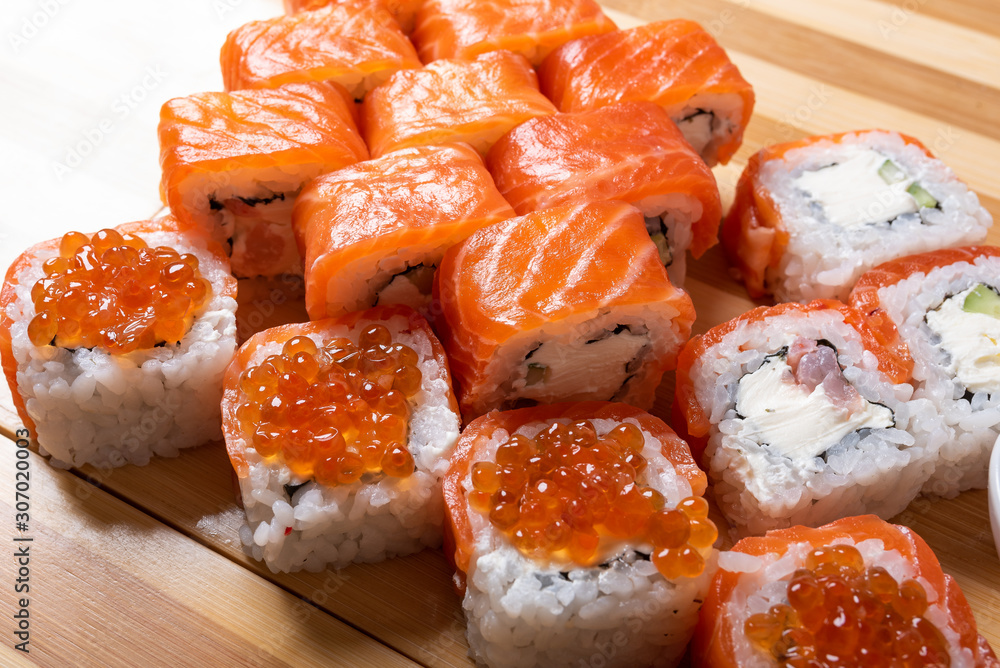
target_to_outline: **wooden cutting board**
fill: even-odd
[[[9,638],[0,648],[0,663],[121,665],[383,665],[469,666],[460,603],[450,589],[450,572],[441,554],[431,551],[382,564],[350,567],[338,573],[276,575],[243,555],[236,535],[243,516],[235,503],[229,467],[222,444],[209,444],[139,469],[54,471],[39,457],[31,455],[31,654],[16,652]],[[5,7],[8,49],[0,54],[0,85],[9,104],[0,110],[7,204],[0,212],[0,264],[5,268],[25,246],[72,229],[92,230],[151,215],[158,209],[155,127],[159,104],[173,96],[221,87],[215,54],[229,28],[281,12],[279,0],[187,0],[159,8],[118,0],[102,4],[100,13],[85,4],[19,0]],[[809,0],[605,0],[619,26],[674,17],[698,19],[725,47],[758,94],[755,114],[736,159],[715,171],[726,206],[747,157],[764,145],[819,133],[871,127],[893,128],[919,137],[975,189],[995,218],[1000,213],[1000,19],[993,0]],[[920,499],[894,520],[923,535],[970,599],[982,634],[1000,648],[1000,566],[989,529],[985,492],[974,490],[949,501]],[[756,305],[730,276],[720,251],[715,249],[690,266],[687,286],[697,307],[699,333]],[[13,519],[15,443],[0,442],[0,515]],[[11,438],[20,426],[5,388],[0,395],[0,431]],[[669,377],[659,393],[655,413],[667,418],[673,387]],[[11,620],[18,603],[10,592],[0,600],[0,618]],[[9,559],[3,562],[3,587],[11,586],[16,575]],[[258,290],[258,302],[266,306],[271,299],[267,287]],[[285,318],[302,312],[285,304]],[[996,228],[988,241],[1000,243]]]

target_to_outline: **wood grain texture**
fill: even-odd
[[[39,514],[31,529],[39,547],[33,603],[32,664],[155,665],[381,665],[469,666],[460,604],[450,587],[450,571],[441,553],[434,550],[384,563],[324,572],[275,575],[243,553],[237,535],[244,516],[236,504],[229,463],[220,444],[209,444],[143,467],[57,472],[33,456],[33,488]],[[726,207],[747,158],[764,145],[822,133],[872,127],[893,128],[919,137],[979,194],[986,208],[1000,220],[1000,20],[994,0],[850,0],[839,2],[774,0],[606,0],[620,26],[682,16],[700,21],[715,35],[756,90],[758,102],[742,148],[731,164],[714,169]],[[0,264],[6,266],[28,243],[76,228],[94,230],[156,212],[155,111],[166,97],[219,87],[214,53],[230,27],[281,12],[279,0],[177,4],[167,18],[124,2],[112,22],[70,4],[21,52],[0,54],[3,92],[20,103],[1,111],[0,145],[11,155],[4,167],[12,196],[0,219]],[[1000,649],[1000,566],[988,526],[986,493],[974,490],[951,500],[918,499],[893,521],[913,527],[934,548],[945,570],[958,579],[973,607],[981,632]],[[693,330],[698,334],[757,305],[731,276],[720,248],[689,264],[688,288],[699,314]],[[241,283],[241,334],[268,323],[303,318],[299,288],[289,283]],[[97,151],[64,179],[51,178],[51,167],[107,115],[114,124]],[[126,117],[112,116],[108,105],[142,79],[143,68],[165,63],[170,76]],[[12,445],[0,442],[0,515],[11,517]],[[5,388],[0,391],[0,432],[10,436],[20,426]],[[666,377],[653,412],[668,418],[674,378]],[[172,56],[167,35],[212,48]],[[32,1],[19,0],[10,22],[13,31],[38,8]],[[158,20],[165,34],[149,40],[135,38],[149,20]],[[64,76],[61,66],[71,59],[89,74],[82,80]],[[48,215],[36,216],[35,202],[52,192],[58,194]],[[15,665],[27,657],[0,646],[0,664]],[[0,596],[0,616],[10,618],[12,600]],[[107,52],[85,48],[95,39],[108,42]],[[994,227],[987,240],[1000,244],[1000,229]],[[86,26],[91,38],[75,37]]]

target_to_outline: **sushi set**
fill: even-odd
[[[143,636],[147,663],[184,648],[157,610],[178,605],[208,625],[193,640],[195,651],[223,652],[217,659],[174,658],[170,664],[568,666],[1000,666],[1000,569],[989,528],[1000,425],[1000,247],[991,246],[1000,198],[962,139],[954,147],[929,133],[934,115],[898,102],[898,129],[857,110],[865,86],[838,88],[828,105],[857,124],[789,117],[779,82],[808,83],[808,77],[741,51],[738,20],[811,23],[736,3],[713,20],[703,8],[641,22],[590,1],[286,0],[271,18],[240,23],[220,39],[220,89],[165,98],[158,118],[161,208],[147,220],[61,227],[13,259],[0,292],[0,354],[16,418],[2,421],[31,470],[38,499],[33,529],[57,538],[43,576],[65,582],[67,551],[95,554],[81,563],[88,589],[39,583],[33,609],[73,605],[89,617],[88,590],[101,591],[123,620],[138,606],[140,627],[112,630],[112,665],[134,663],[125,648]],[[40,631],[33,647],[65,661],[67,636]],[[123,550],[114,543],[134,530],[166,534]],[[188,542],[194,563],[189,587],[177,582],[188,566],[174,554]]]

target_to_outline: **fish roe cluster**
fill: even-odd
[[[702,552],[715,542],[718,530],[708,517],[708,504],[701,496],[684,499],[676,509],[667,509],[661,492],[639,483],[648,463],[642,454],[645,436],[634,424],[621,423],[600,438],[590,420],[567,423],[555,422],[532,438],[516,434],[497,448],[495,461],[477,461],[471,469],[472,489],[468,496],[472,509],[488,515],[493,526],[507,535],[521,552],[533,558],[551,558],[591,566],[602,557],[601,546],[621,539],[653,545],[652,561],[666,578],[698,577],[705,567]]]
[[[804,568],[795,571],[787,586],[787,604],[773,605],[768,612],[751,615],[744,624],[745,635],[761,650],[769,652],[782,666],[816,668],[850,666],[884,666],[888,668],[908,668],[920,666],[950,666],[946,640],[939,629],[923,616],[928,607],[926,592],[921,584],[912,578],[899,582],[881,566],[865,568],[863,557],[857,549],[847,544],[817,548],[808,555]]]
[[[414,472],[414,461],[407,447],[410,410],[408,400],[420,390],[422,376],[418,366],[418,356],[411,348],[395,342],[385,326],[373,323],[360,333],[357,345],[348,338],[335,338],[319,348],[309,336],[296,336],[285,342],[281,354],[268,356],[262,363],[246,370],[239,379],[242,398],[236,414],[254,449],[263,457],[279,457],[297,475],[329,486],[355,483],[366,473],[383,473],[389,477],[405,478]]]
[[[36,314],[28,325],[28,337],[35,346],[56,345],[64,348],[101,347],[114,354],[123,354],[161,344],[179,342],[190,327],[194,314],[211,296],[211,284],[200,276],[198,257],[164,246],[150,248],[140,236],[105,228],[91,237],[79,232],[69,232],[60,239],[59,255],[45,261],[42,268],[45,276],[32,286],[31,295]]]

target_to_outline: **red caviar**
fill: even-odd
[[[889,572],[878,566],[866,568],[860,552],[851,545],[820,547],[809,554],[804,568],[795,571],[786,588],[788,603],[772,606],[768,612],[751,615],[744,624],[744,633],[759,649],[769,652],[782,666],[818,668],[846,666],[885,666],[889,668],[907,668],[921,666],[947,667],[951,664],[946,641],[940,630],[923,616],[928,606],[925,589],[913,579],[897,582]]]
[[[251,445],[264,457],[280,457],[296,475],[314,478],[323,485],[352,484],[367,472],[402,478],[414,472],[414,461],[407,447],[410,410],[408,400],[420,390],[421,378],[417,354],[409,347],[394,342],[388,328],[375,323],[362,331],[356,344],[347,338],[336,338],[320,347],[308,336],[296,336],[285,342],[281,354],[267,357],[263,362],[244,371],[239,382],[243,398],[236,412],[245,433],[251,434]]]
[[[665,508],[662,493],[640,483],[647,464],[642,453],[646,439],[635,425],[623,422],[600,438],[591,422],[585,420],[569,423],[555,422],[532,438],[516,434],[497,448],[495,461],[477,461],[471,469],[473,487],[468,498],[473,509],[488,515],[493,526],[507,535],[521,552],[531,557],[565,559],[587,566],[601,559],[600,545],[622,538],[653,545],[652,561],[663,575],[671,579],[700,576],[704,567],[703,552],[715,542],[718,532],[708,516],[708,503],[700,497],[688,497],[675,509]]]
[[[194,314],[210,297],[211,285],[200,275],[198,257],[164,246],[151,248],[138,236],[105,228],[91,237],[79,232],[69,232],[60,239],[59,255],[46,260],[43,265],[45,276],[32,287],[31,296],[36,312],[28,327],[28,337],[35,346],[56,345],[66,348],[100,347],[118,355],[149,348],[160,343],[175,343],[181,340],[191,324]]]

